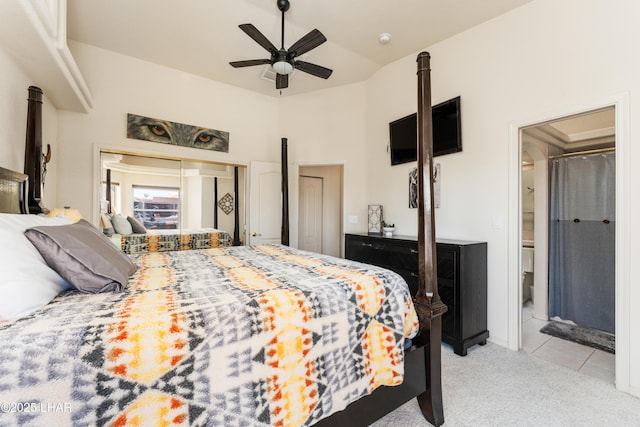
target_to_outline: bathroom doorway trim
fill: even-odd
[[[630,149],[629,132],[629,94],[625,92],[611,97],[580,105],[559,109],[553,112],[548,112],[529,119],[510,123],[509,130],[509,214],[508,245],[509,309],[508,348],[518,351],[521,344],[522,323],[521,314],[522,286],[520,281],[522,236],[521,185],[522,176],[521,171],[522,153],[521,130],[526,127],[609,107],[615,107],[616,184],[616,238],[615,285],[616,289],[615,304],[616,352],[615,357],[616,387],[622,391],[630,393],[630,362],[631,358],[630,325],[630,241],[629,237],[630,227],[629,153]]]

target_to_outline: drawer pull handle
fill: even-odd
[[[419,250],[418,250],[411,248],[410,249],[410,253],[413,254],[419,254]]]
[[[418,278],[419,276],[420,275],[414,272],[411,272],[411,276],[415,278]]]
[[[369,247],[373,247],[373,244],[369,243],[364,243],[363,241],[362,246]]]

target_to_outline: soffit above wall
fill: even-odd
[[[35,85],[41,88],[47,98],[57,109],[79,112],[88,112],[92,107],[92,97],[88,87],[67,45],[66,35],[66,0],[0,0],[0,44]]]

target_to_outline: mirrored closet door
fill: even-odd
[[[100,213],[133,218],[147,230],[174,230],[178,233],[188,230],[216,229],[224,231],[234,238],[234,244],[242,243],[245,218],[245,167],[232,165],[192,160],[159,158],[135,154],[112,152],[100,152],[101,166]]]

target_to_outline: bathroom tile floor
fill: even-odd
[[[533,318],[533,306],[530,301],[523,306],[522,313],[522,350],[532,355],[577,371],[589,376],[595,377],[611,383],[615,383],[615,355],[586,346],[538,332],[548,322]]]

